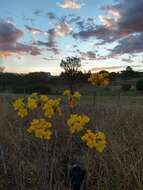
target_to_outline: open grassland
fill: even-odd
[[[95,102],[95,106],[93,106],[93,96],[86,96],[82,97],[80,102],[76,109],[76,113],[84,113],[91,117],[91,121],[89,124],[89,128],[102,130],[106,134],[108,144],[103,153],[97,153],[96,151],[87,149],[83,147],[78,135],[71,138],[68,135],[66,121],[69,114],[69,110],[65,105],[64,114],[61,118],[54,118],[53,123],[57,131],[57,137],[47,142],[41,140],[41,141],[27,134],[25,129],[28,124],[28,120],[22,121],[18,118],[12,107],[11,102],[17,97],[14,95],[0,95],[0,190],[70,190],[65,186],[66,172],[66,167],[74,162],[82,165],[87,170],[87,175],[82,188],[84,190],[143,190],[143,97],[114,96],[96,97]]]

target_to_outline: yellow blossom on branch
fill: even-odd
[[[73,97],[79,100],[81,98],[81,94],[77,91],[73,94]]]
[[[106,143],[107,145],[105,134],[102,132],[92,132],[91,130],[87,130],[87,132],[81,137],[82,141],[84,141],[89,148],[95,148],[98,152],[102,152],[106,147]]]
[[[52,135],[52,132],[49,130],[52,126],[52,124],[46,120],[44,119],[34,119],[30,124],[30,126],[27,130],[27,132],[31,134],[32,133],[34,133],[37,138],[50,140]]]
[[[35,92],[31,94],[31,97],[37,97],[39,95],[37,94],[39,93]]]
[[[71,114],[69,120],[68,118],[67,124],[69,127],[71,134],[79,132],[82,130],[83,130],[84,126],[88,123],[89,123],[90,119],[89,117],[85,115]]]
[[[44,95],[42,95],[41,94],[40,99],[43,103],[45,103],[49,100],[48,96]]]
[[[60,98],[56,99],[51,99],[47,100],[45,104],[43,106],[44,115],[49,118],[51,118],[57,111],[59,114],[59,108],[61,100]]]
[[[92,85],[107,86],[109,84],[109,80],[107,76],[107,75],[102,74],[98,73],[95,73],[91,74],[89,79],[87,80],[92,83]]]
[[[24,108],[25,105],[23,100],[24,99],[20,98],[16,100],[15,101],[13,104],[13,106],[15,110],[19,110],[20,108]]]
[[[18,112],[18,116],[22,118],[25,118],[28,114],[28,112],[26,108],[20,108]]]
[[[27,108],[31,110],[36,109],[38,105],[37,102],[37,100],[30,97],[29,97],[27,101]]]
[[[63,94],[64,96],[68,96],[68,97],[71,95],[71,91],[67,89],[65,90],[64,90]]]

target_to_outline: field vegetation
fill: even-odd
[[[47,92],[48,96],[43,93],[30,95],[26,93],[16,94],[3,91],[0,96],[0,176],[0,190],[67,190],[74,189],[71,185],[68,174],[70,167],[76,164],[83,168],[86,174],[80,189],[83,190],[143,190],[143,119],[142,115],[143,111],[143,100],[142,91],[138,92],[135,88],[125,91],[121,88],[112,90],[108,87],[112,84],[108,76],[100,72],[99,74],[89,75],[91,79],[83,85],[79,81],[76,85],[70,77],[70,88],[62,92],[68,84],[58,85],[53,94]]]

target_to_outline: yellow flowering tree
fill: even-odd
[[[89,82],[94,86],[106,87],[109,83],[109,77],[107,72],[100,72],[98,73],[92,73],[88,79]],[[96,90],[95,92],[94,90],[93,97],[93,105],[95,105]]]
[[[89,78],[88,81],[92,83],[91,84],[95,86],[95,85],[100,86],[107,86],[109,83],[108,74],[106,73],[92,73]]]

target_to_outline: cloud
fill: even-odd
[[[46,32],[43,32],[47,35],[45,36],[48,36],[48,42],[46,42],[48,46],[55,46],[56,42],[56,38],[59,37],[63,37],[70,34],[72,30],[72,27],[71,29],[70,25],[63,21],[63,22],[58,23],[55,27],[55,28],[50,29]]]
[[[16,27],[14,24],[8,21],[1,21],[0,24],[0,57],[11,56],[11,55],[15,55],[23,53],[28,53],[34,55],[38,55],[40,54],[40,50],[37,48],[29,45],[21,44],[23,43],[18,43],[18,40],[23,36],[23,32],[17,28]]]
[[[83,52],[78,49],[77,48],[77,52],[80,54],[80,58],[83,60],[95,60],[96,58],[96,53],[92,51]]]
[[[58,19],[58,18],[55,13],[51,12],[48,12],[47,15],[50,20],[54,20]]]
[[[57,43],[53,41],[49,42],[51,41],[47,42],[39,41],[38,40],[37,45],[46,46],[48,51],[50,51],[56,55],[57,55],[61,52],[60,51],[57,44],[55,44]]]
[[[35,34],[39,34],[39,33],[44,35],[47,39],[48,40],[42,40],[44,41],[39,40],[35,40],[33,41],[33,45],[40,46],[44,46],[46,47],[48,51],[52,51],[55,54],[59,54],[60,50],[59,50],[57,42],[57,38],[59,38],[64,37],[68,35],[72,32],[72,28],[71,27],[63,18],[59,19],[54,13],[51,12],[47,15],[52,19],[56,19],[57,23],[53,25],[55,26],[47,31],[42,31],[41,29],[28,26],[29,25],[25,25],[25,26],[29,32],[30,31],[33,35],[33,38]]]
[[[80,30],[74,33],[73,37],[77,39],[79,38],[83,40],[86,40],[90,38],[95,38],[101,41],[102,44],[109,43],[116,41],[128,36],[128,35],[138,33],[142,33],[143,31],[143,0],[137,0],[139,1],[131,0],[130,1],[124,0],[118,0],[116,4],[108,6],[101,7],[102,10],[105,11],[105,15],[99,16],[99,17],[101,24],[97,25],[93,27],[89,26],[87,29],[87,26],[83,25],[83,22],[79,22],[79,25],[81,25]]]
[[[15,45],[7,43],[1,45],[0,43],[0,57],[5,57],[14,55],[16,56],[24,53],[28,53],[32,55],[40,55],[40,49],[37,48],[29,45],[27,45],[20,43],[16,43]]]
[[[64,0],[64,3],[63,4],[59,3],[58,4],[61,8],[68,9],[79,9],[84,5],[82,4],[77,3],[75,0]]]
[[[130,58],[123,58],[122,61],[130,63],[131,63],[135,62]]]
[[[120,40],[117,46],[111,50],[110,49],[111,53],[110,55],[113,56],[125,54],[130,54],[139,53],[143,52],[143,33],[139,33],[141,34],[131,35],[125,38]]]
[[[33,34],[36,34],[43,33],[43,31],[37,28],[31,27],[27,25],[25,25],[26,29]]]
[[[55,35],[59,37],[63,37],[71,33],[72,29],[69,24],[65,23],[67,22],[62,22],[60,23],[59,23],[55,29]]]
[[[23,34],[23,32],[15,27],[15,25],[8,21],[1,21],[0,24],[0,44],[9,43],[15,43]]]
[[[49,29],[46,33],[47,39],[48,37],[47,41],[40,41],[40,40],[34,43],[36,45],[40,46],[44,46],[48,49],[47,50],[52,52],[56,55],[60,53],[60,51],[58,47],[58,45],[56,41],[56,37],[57,37],[55,28],[51,28],[53,29]]]
[[[37,10],[34,10],[33,14],[37,16],[41,16],[43,12],[43,10],[39,9],[35,9]]]

